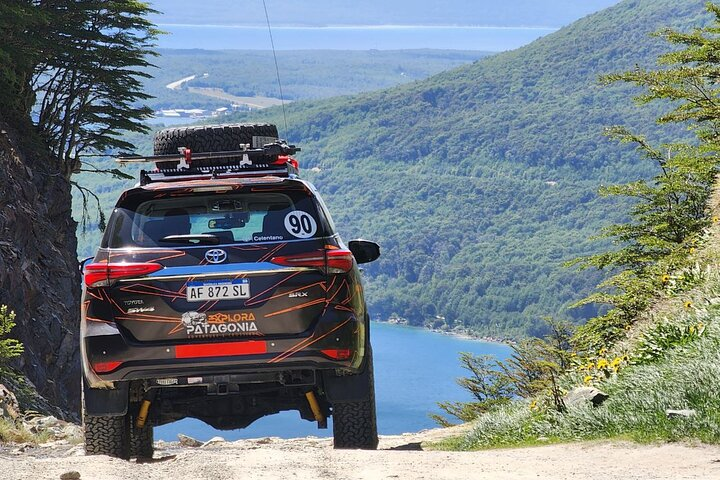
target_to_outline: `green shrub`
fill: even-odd
[[[14,339],[4,338],[12,329],[15,325],[15,314],[12,310],[8,312],[8,307],[5,305],[0,305],[0,365],[10,359],[21,355],[24,350],[22,343]]]
[[[674,348],[685,348],[702,336],[705,330],[705,324],[701,322],[693,322],[689,324],[678,324],[666,320],[656,324],[650,329],[643,333],[636,347],[636,353],[633,357],[634,363],[645,363],[650,362],[660,357],[667,351]]]

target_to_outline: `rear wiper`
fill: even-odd
[[[219,237],[211,234],[187,234],[185,235],[170,235],[166,236],[159,240],[160,242],[175,243],[200,244],[205,244],[216,245],[220,243]]]

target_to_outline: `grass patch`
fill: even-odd
[[[28,443],[36,445],[50,440],[50,434],[46,432],[38,434],[33,433],[21,426],[16,425],[14,421],[4,418],[0,418],[0,443],[4,444],[9,443]]]
[[[540,410],[531,402],[519,400],[496,409],[482,416],[475,422],[475,426],[465,439],[446,444],[447,448],[467,450],[502,447],[512,447],[582,440],[613,439],[628,439],[643,443],[696,439],[706,443],[720,443],[720,398],[717,394],[720,373],[720,324],[716,319],[715,309],[697,311],[707,326],[702,336],[689,344],[666,351],[662,357],[651,363],[630,366],[596,385],[610,396],[600,407],[584,404],[571,406],[564,412],[547,409]],[[667,418],[666,409],[688,409],[696,411],[693,417]]]

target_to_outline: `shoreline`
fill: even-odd
[[[517,342],[512,339],[480,335],[467,330],[451,331],[434,328],[428,326],[412,325],[405,321],[390,319],[378,320],[374,318],[371,322],[386,324],[419,329],[442,335],[449,336],[464,340],[478,341],[480,342],[498,344],[509,346],[515,345]]]

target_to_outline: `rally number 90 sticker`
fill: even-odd
[[[309,238],[314,236],[317,231],[317,225],[315,219],[306,212],[298,210],[294,210],[286,215],[284,222],[284,226],[289,233],[298,238]]]

